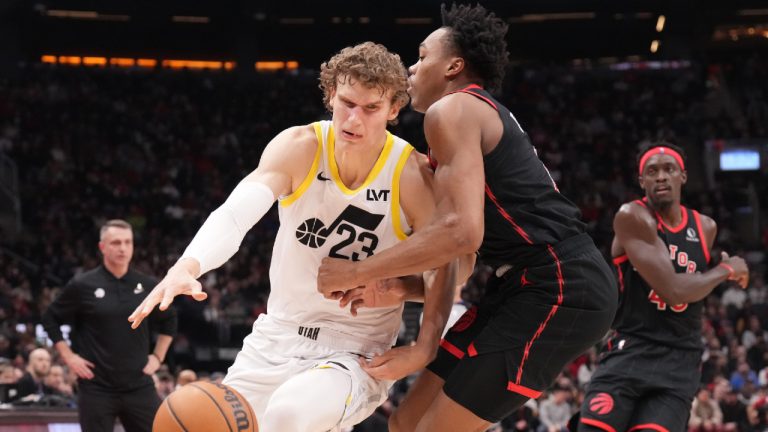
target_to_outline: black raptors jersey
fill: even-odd
[[[703,301],[688,304],[672,305],[665,303],[646,282],[633,267],[625,254],[614,259],[619,283],[621,303],[614,327],[620,334],[637,336],[650,341],[682,349],[701,349],[701,320]],[[660,216],[656,213],[658,235],[667,246],[672,261],[677,273],[706,272],[710,258],[708,246],[702,230],[700,214],[681,205],[682,219],[678,227],[669,227],[662,220]],[[634,202],[648,208],[644,201],[638,200]]]
[[[510,111],[494,99],[487,91],[475,84],[457,91],[471,94],[483,100],[497,110],[503,124],[503,134],[498,144],[491,152],[484,156],[485,188],[486,193],[484,210],[485,232],[483,241],[479,251],[481,257],[486,264],[497,267],[503,264],[526,262],[526,256],[537,254],[550,245],[584,232],[585,225],[581,222],[579,209],[559,192],[548,171],[540,160],[528,137]]]

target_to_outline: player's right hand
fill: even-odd
[[[343,308],[350,304],[350,312],[353,316],[357,316],[358,310],[363,307],[368,308],[376,308],[397,306],[405,301],[408,293],[406,286],[399,277],[371,282],[363,286],[349,290],[339,299],[339,305]]]
[[[64,361],[71,370],[80,378],[88,380],[92,379],[94,377],[94,373],[91,371],[94,367],[93,363],[89,361],[84,359],[80,356],[76,354],[72,353],[71,355],[63,358]]]
[[[163,311],[169,307],[175,296],[182,294],[191,296],[198,301],[206,300],[207,295],[202,289],[202,285],[194,278],[192,274],[183,264],[183,262],[179,262],[170,269],[166,275],[147,296],[128,318],[132,329],[136,329],[147,316],[151,313],[155,306],[159,305],[159,309]]]
[[[749,280],[749,269],[744,259],[738,256],[731,257],[725,252],[721,252],[721,263],[727,264],[729,266],[733,269],[733,274],[729,276],[728,280],[736,281],[743,289],[747,288]]]

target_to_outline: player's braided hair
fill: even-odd
[[[491,91],[500,90],[506,67],[509,61],[505,37],[509,26],[500,18],[480,5],[473,6],[452,4],[449,9],[442,3],[441,10],[443,26],[449,28],[451,41],[458,54],[463,57],[469,70],[479,78],[481,85]]]
[[[685,152],[682,148],[678,146],[665,141],[659,141],[655,142],[650,142],[645,144],[641,146],[636,156],[636,165],[639,167],[642,157],[649,151],[657,147],[667,147],[675,151],[680,154],[681,158],[683,159],[683,163],[687,163],[687,156]]]

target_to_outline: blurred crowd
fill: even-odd
[[[326,118],[315,70],[265,75],[241,72],[133,71],[92,68],[62,68],[30,63],[0,81],[0,152],[18,165],[23,224],[21,237],[0,233],[0,384],[16,383],[16,403],[71,407],[77,381],[51,350],[39,326],[41,313],[71,276],[98,265],[97,228],[107,219],[124,218],[133,225],[137,242],[133,264],[139,270],[161,277],[178,257],[208,213],[220,204],[237,182],[257,165],[260,153],[270,138],[286,127]],[[748,259],[753,272],[748,290],[725,284],[706,300],[702,384],[691,411],[691,431],[768,430],[768,289],[764,281],[768,235],[765,202],[750,208],[733,200],[732,190],[745,188],[745,177],[717,176],[714,191],[705,183],[704,142],[721,139],[768,139],[768,59],[754,56],[697,63],[678,69],[656,70],[554,65],[518,65],[509,72],[501,98],[522,124],[563,193],[579,205],[591,235],[608,258],[614,213],[621,203],[638,198],[635,152],[644,142],[664,139],[684,147],[690,156],[689,180],[683,202],[718,221],[718,246]],[[223,267],[202,277],[209,299],[201,304],[185,298],[178,299],[179,332],[164,367],[155,377],[161,396],[194,379],[219,380],[254,320],[267,309],[269,257],[278,222],[274,209],[247,235],[238,254]],[[599,346],[572,363],[548,392],[493,428],[498,431],[560,431],[578,407],[598,358]],[[411,378],[396,383],[389,401],[355,431],[378,431],[406,391]],[[405,109],[393,131],[425,150],[420,115]],[[489,270],[480,264],[462,292],[462,303],[470,304],[479,297]],[[398,343],[409,344],[418,332],[419,305],[408,305]],[[768,181],[753,181],[757,197],[768,197]],[[743,233],[744,217],[757,218],[757,232]]]

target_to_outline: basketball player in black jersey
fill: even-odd
[[[424,230],[388,250],[357,263],[326,260],[320,271],[318,285],[323,294],[332,297],[334,292],[350,290],[366,281],[415,273],[440,265],[463,254],[479,251],[480,258],[495,269],[481,304],[469,310],[448,332],[436,353],[414,352],[412,347],[399,347],[373,359],[366,368],[374,377],[394,379],[417,363],[429,364],[390,421],[391,431],[479,431],[500,420],[546,390],[566,364],[606,335],[618,305],[616,284],[609,267],[585,232],[578,208],[561,194],[515,117],[485,89],[499,88],[508,61],[505,38],[507,24],[483,7],[457,6],[442,9],[443,25],[420,44],[418,62],[410,67],[409,89],[414,110],[425,113],[424,132],[430,147],[437,207],[436,217]]]
[[[680,204],[681,189],[687,178],[684,153],[679,147],[666,143],[658,143],[642,149],[638,157],[639,181],[646,198],[624,204],[614,218],[615,235],[611,249],[620,291],[620,308],[614,325],[615,333],[609,340],[598,367],[590,382],[581,411],[579,431],[685,431],[693,398],[700,384],[702,300],[718,285],[727,280],[737,281],[745,289],[749,272],[743,259],[723,254],[720,265],[710,266],[710,252],[716,233],[716,223],[710,218]]]

